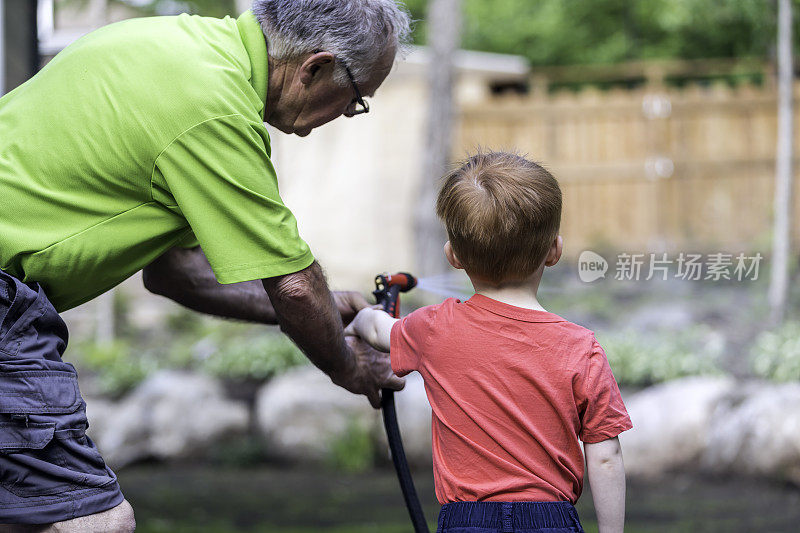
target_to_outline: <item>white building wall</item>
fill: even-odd
[[[375,274],[387,270],[414,270],[412,206],[417,194],[424,147],[424,126],[427,109],[424,86],[418,78],[396,72],[370,101],[371,112],[367,115],[339,119],[316,130],[304,139],[271,131],[274,163],[278,172],[282,197],[297,217],[301,234],[330,275],[332,285],[341,288],[368,288]]]
[[[329,275],[331,284],[336,288],[366,290],[376,274],[383,271],[414,270],[416,262],[414,240],[414,203],[418,197],[425,144],[428,103],[426,80],[428,60],[424,49],[416,48],[406,60],[398,63],[384,84],[370,100],[371,113],[351,118],[340,118],[316,130],[305,139],[271,130],[273,161],[278,173],[282,197],[296,216],[301,234]],[[494,80],[525,79],[529,70],[525,60],[518,57],[460,51],[456,59],[457,76],[456,105],[488,99],[489,82]]]

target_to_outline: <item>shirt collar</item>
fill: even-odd
[[[524,308],[518,307],[492,299],[480,294],[474,294],[466,303],[471,304],[495,314],[509,318],[529,322],[565,322],[566,320],[558,315],[545,311]]]
[[[250,82],[257,94],[262,104],[266,105],[268,75],[268,59],[266,38],[254,14],[248,10],[241,15],[236,21],[240,35],[251,62],[251,69]]]

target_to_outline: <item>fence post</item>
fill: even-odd
[[[427,141],[423,156],[422,182],[415,213],[417,274],[424,276],[447,272],[447,264],[441,251],[446,235],[435,213],[435,205],[438,189],[437,184],[451,160],[454,124],[456,119],[454,105],[455,68],[453,64],[454,56],[460,45],[462,14],[462,0],[432,0],[428,6],[428,44],[430,52],[430,61],[428,65],[428,92]]]
[[[771,276],[768,296],[770,307],[770,321],[773,326],[779,324],[785,318],[790,262],[791,223],[793,202],[792,164],[793,158],[793,120],[794,70],[792,58],[792,8],[790,0],[779,0],[778,25],[778,129],[774,207],[773,246]]]

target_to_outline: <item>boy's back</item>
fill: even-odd
[[[584,466],[579,440],[583,440],[588,474],[601,533],[620,533],[624,527],[625,475],[618,434],[632,426],[604,353],[591,332],[546,311],[538,301],[537,292],[545,269],[559,263],[564,243],[560,235],[561,191],[555,178],[541,166],[518,155],[502,151],[475,154],[446,176],[436,201],[437,214],[445,224],[449,239],[443,247],[448,263],[467,274],[477,294],[464,303],[451,299],[440,305],[424,308],[399,321],[376,309],[362,309],[344,333],[359,336],[376,349],[391,352],[392,367],[400,376],[416,369],[422,374],[433,413],[433,461],[437,497],[442,504],[438,530],[465,533],[551,533],[583,531],[573,504],[581,494]]]
[[[439,503],[466,501],[577,501],[583,486],[584,462],[579,440],[593,444],[614,437],[631,426],[604,352],[590,331],[549,312],[517,307],[477,294],[464,303],[451,298],[441,304],[420,309],[395,324],[391,333],[391,354],[393,370],[400,376],[416,369],[422,375],[432,409],[433,457],[436,492]]]

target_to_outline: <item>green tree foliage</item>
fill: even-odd
[[[463,48],[525,56],[534,65],[557,65],[616,62],[657,58],[682,58],[769,57],[774,49],[776,9],[775,0],[464,0],[464,15]],[[115,0],[135,7],[146,14],[163,14],[180,10],[208,16],[235,15],[235,2],[231,0]],[[404,0],[417,23],[414,40],[417,44],[425,44],[425,18],[428,0]],[[800,36],[800,24],[796,24],[795,34]],[[800,8],[800,0],[794,2]]]
[[[655,58],[690,58],[769,56],[772,50],[775,36],[775,3],[768,0],[464,0],[465,20],[463,48],[526,56],[534,65],[606,63]],[[414,40],[420,44],[425,42],[424,18],[427,0],[406,0],[415,19],[420,20]]]
[[[135,9],[145,15],[159,15],[172,14],[184,12],[206,16],[221,17],[228,15],[232,16],[236,14],[236,9],[235,0],[123,0],[113,0],[117,3],[124,4]]]

